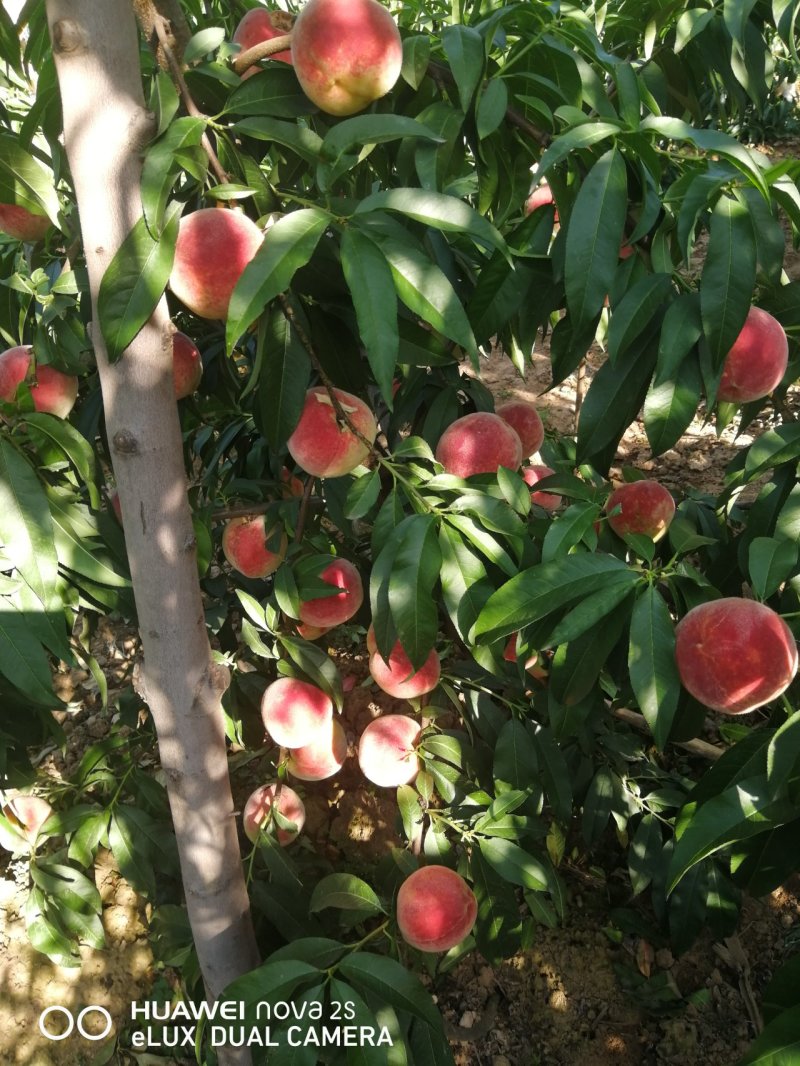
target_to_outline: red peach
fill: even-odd
[[[174,295],[198,316],[211,319],[226,319],[231,294],[242,273],[262,244],[264,233],[253,221],[239,211],[220,208],[207,208],[192,212],[181,220],[169,283]]]
[[[202,359],[199,351],[191,339],[185,334],[181,332],[176,332],[173,337],[173,377],[176,400],[180,400],[193,394],[199,386],[203,371]]]
[[[540,207],[554,203],[554,198],[548,182],[544,181],[530,192],[524,206],[524,213],[527,217]],[[559,218],[557,207],[554,216],[554,223],[559,223]]]
[[[299,607],[299,615],[301,622],[313,626],[327,629],[351,619],[360,608],[363,601],[363,586],[360,574],[354,565],[345,559],[337,558],[320,572],[320,580],[342,591],[330,596],[320,597],[302,602]]]
[[[399,77],[402,65],[402,43],[399,31],[391,14],[378,0],[308,0],[297,17],[292,34],[292,56],[297,76],[304,92],[323,112],[339,116],[353,115],[389,92]]]
[[[115,516],[121,526],[123,523],[120,498],[118,490],[114,490],[111,494],[109,498],[110,503]]]
[[[281,495],[287,499],[298,498],[304,496],[305,486],[301,479],[292,473],[287,467],[282,467],[280,475],[280,479],[282,484]]]
[[[3,812],[12,822],[19,824],[18,830],[30,844],[34,843],[41,828],[53,812],[51,805],[43,798],[25,794],[17,794],[3,808]]]
[[[621,243],[619,250],[619,259],[625,260],[631,256],[635,253],[635,249],[632,245],[625,243]]]
[[[740,404],[760,399],[772,392],[781,382],[788,364],[788,341],[782,326],[772,315],[758,307],[751,307],[741,331],[725,359],[722,375],[717,395],[718,400]]]
[[[430,692],[437,686],[441,672],[440,661],[435,649],[431,651],[426,661],[419,670],[415,671],[399,640],[398,639],[389,655],[388,661],[376,650],[369,658],[369,670],[374,681],[385,693],[400,699],[411,699]]]
[[[50,220],[45,216],[33,213],[21,206],[13,204],[0,204],[0,231],[5,233],[17,240],[27,242],[34,242],[42,239],[50,226]]]
[[[276,523],[267,532],[264,515],[235,517],[226,522],[222,537],[222,546],[225,557],[232,567],[245,576],[251,578],[263,578],[273,573],[280,565],[285,555],[287,547],[287,540],[285,532],[281,531],[276,551],[267,546],[276,540],[279,527]]]
[[[301,470],[318,477],[337,477],[349,473],[368,456],[370,449],[347,425],[337,423],[337,413],[326,388],[318,386],[308,390],[299,422],[287,442],[289,452]],[[333,389],[334,395],[352,424],[371,443],[375,441],[377,426],[373,413],[361,399],[341,389]]]
[[[327,626],[323,627],[308,625],[302,623],[298,623],[295,628],[299,636],[308,641],[313,641],[318,639],[329,631],[331,627]]]
[[[381,787],[397,787],[411,782],[418,774],[419,764],[415,748],[421,731],[419,723],[407,716],[390,714],[378,717],[365,728],[359,741],[358,758],[360,768],[368,780]]]
[[[333,704],[329,696],[315,685],[292,677],[283,677],[269,684],[263,695],[261,705],[261,715],[264,726],[275,743],[283,747],[294,749],[310,744],[327,726],[333,717]]]
[[[332,719],[330,725],[319,731],[315,740],[304,746],[290,751],[287,767],[290,773],[300,780],[317,781],[329,778],[340,770],[347,757],[347,739],[343,728],[338,720]]]
[[[534,651],[526,660],[524,669],[535,677],[540,679],[547,676],[547,671],[538,666],[538,653]],[[510,634],[503,653],[503,659],[508,662],[512,663],[516,663],[518,658],[516,649],[517,633]]]
[[[397,923],[402,937],[411,946],[425,952],[444,952],[462,942],[474,926],[478,909],[476,897],[463,878],[450,868],[439,865],[423,866],[412,873],[401,885],[397,895],[396,908]]]
[[[511,400],[496,408],[496,413],[514,429],[520,438],[522,445],[523,460],[538,452],[544,440],[544,426],[536,408],[533,404],[520,400]]]
[[[239,44],[243,53],[263,41],[271,40],[291,32],[294,20],[288,12],[271,10],[264,8],[253,8],[246,13],[239,23],[232,37],[233,43]],[[285,63],[292,63],[291,51],[287,49],[273,54],[269,59],[279,60]],[[246,78],[259,71],[258,65],[248,68],[242,77]]]
[[[435,457],[448,474],[463,478],[482,473],[495,473],[501,465],[515,471],[520,465],[523,457],[522,443],[516,431],[499,415],[486,412],[477,412],[457,418],[443,433],[436,448]]]
[[[681,682],[691,695],[708,708],[727,714],[744,714],[769,702],[786,690],[798,670],[798,653],[794,636],[784,620],[773,610],[760,602],[736,597],[728,597],[701,604],[691,609],[679,622],[676,628],[675,658]]]
[[[556,473],[551,467],[540,464],[523,467],[522,474],[525,483],[532,487],[541,480]],[[561,496],[543,491],[531,491],[531,501],[548,511],[555,511],[561,504],[562,500]]]
[[[260,787],[251,794],[246,803],[242,815],[244,832],[250,841],[255,843],[274,803],[277,783],[273,782]],[[277,839],[281,846],[285,846],[293,841],[303,828],[306,814],[304,803],[294,790],[285,784],[281,784],[278,796],[278,812],[296,826],[292,829],[275,827]]]
[[[74,376],[65,374],[48,365],[37,363],[33,380],[29,382],[31,394],[36,411],[50,413],[66,419],[76,402],[78,390],[78,379]],[[33,350],[31,346],[27,345],[9,349],[0,354],[0,399],[13,403],[19,385],[25,380],[30,367]]]
[[[634,482],[625,483],[612,492],[605,504],[605,509],[610,527],[620,536],[628,534],[643,534],[656,541],[665,535],[675,513],[674,499],[667,489],[655,480],[639,480]],[[617,507],[621,507],[620,512],[612,516],[611,512]]]

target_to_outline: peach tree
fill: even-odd
[[[78,945],[104,943],[92,866],[101,846],[153,907],[152,940],[159,963],[182,966],[186,995],[258,1003],[294,1001],[319,1021],[349,1003],[358,1025],[386,1032],[414,1063],[449,1061],[442,1021],[415,969],[435,980],[471,948],[497,961],[564,919],[575,865],[628,873],[615,927],[683,951],[706,925],[719,937],[734,930],[742,891],[767,893],[796,871],[800,719],[793,703],[798,605],[797,474],[800,440],[786,392],[796,376],[800,295],[783,270],[786,242],[800,233],[799,163],[773,160],[734,135],[776,122],[775,95],[796,57],[796,4],[572,5],[311,0],[276,13],[253,4],[30,0],[16,19],[1,11],[0,286],[0,512],[2,844],[30,855],[29,933],[35,946],[63,965],[79,965]],[[687,486],[678,498],[635,469],[616,487],[607,478],[625,430],[641,416],[654,457],[675,446],[699,411],[722,427],[767,413],[769,427],[729,465],[720,495]],[[327,796],[330,781],[396,798],[396,838],[378,865],[349,852],[345,867],[305,828],[304,798]],[[510,359],[521,375],[545,343],[556,385],[580,369],[593,344],[603,351],[580,408],[575,438],[546,433],[530,404],[496,406],[479,373],[487,359]],[[65,744],[51,675],[56,661],[92,672],[111,728],[67,776],[36,780],[30,757],[46,743]],[[137,623],[143,655],[135,685],[111,705],[91,639],[96,618],[108,613]],[[364,648],[381,714],[356,737],[340,666]],[[389,1061],[385,1046],[346,1052],[284,1045],[271,1061]],[[226,1062],[266,1061],[263,1047],[204,1051]],[[779,1040],[788,1018],[779,1015],[753,1054]],[[716,744],[697,739],[713,714]],[[642,978],[637,995],[669,995]]]

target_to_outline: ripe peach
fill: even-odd
[[[360,574],[354,565],[345,559],[337,558],[320,572],[320,580],[342,591],[330,596],[320,597],[302,602],[299,607],[300,621],[308,625],[328,629],[350,619],[360,608],[363,601],[363,586]]]
[[[308,641],[313,641],[318,639],[329,631],[331,627],[326,626],[322,627],[307,625],[303,623],[298,623],[295,628],[299,636]]]
[[[3,813],[12,823],[19,833],[30,843],[34,843],[41,828],[53,812],[52,808],[48,801],[40,797],[24,794],[18,794],[8,801],[2,808]]]
[[[0,231],[5,233],[17,240],[27,242],[34,242],[42,239],[50,226],[50,220],[45,216],[33,213],[21,206],[13,204],[0,204]]]
[[[333,712],[333,703],[327,694],[313,684],[291,677],[283,677],[269,684],[263,695],[261,705],[261,717],[267,731],[276,744],[291,749],[300,748],[313,742],[332,720]]]
[[[353,115],[389,92],[399,77],[402,64],[402,44],[399,31],[391,14],[378,0],[307,0],[294,25],[291,51],[296,73],[304,92],[325,113],[340,116]]]
[[[283,561],[287,547],[287,540],[285,532],[281,531],[279,543],[276,550],[268,548],[268,544],[274,543],[279,528],[276,523],[267,531],[264,515],[235,517],[226,522],[222,537],[222,546],[225,557],[232,567],[248,578],[263,578],[273,573]]]
[[[418,868],[402,883],[397,895],[396,908],[397,923],[403,939],[413,947],[426,952],[445,952],[460,943],[471,932],[477,916],[478,906],[476,898],[464,879],[450,868],[438,864]]]
[[[529,193],[524,206],[524,213],[527,217],[537,209],[548,204],[554,203],[554,198],[548,182],[544,181]],[[558,211],[556,207],[554,219],[554,224],[559,222]]]
[[[541,679],[547,676],[547,670],[538,665],[538,653],[534,651],[527,659],[525,663],[525,670],[535,677]],[[503,653],[503,659],[508,662],[513,663],[517,662],[516,642],[517,638],[517,632],[510,634]]]
[[[287,766],[290,773],[299,780],[316,781],[327,779],[337,773],[344,763],[347,756],[347,741],[344,729],[338,720],[332,719],[329,725],[318,731],[316,738],[310,743],[304,746],[290,751]]]
[[[676,628],[675,658],[681,683],[701,703],[710,709],[729,714],[744,714],[770,701],[785,691],[795,676],[798,666],[798,653],[794,636],[782,618],[769,607],[756,601],[735,597],[728,597],[701,604],[691,609],[679,622]]]
[[[173,376],[176,400],[180,400],[193,394],[199,386],[203,371],[202,359],[199,351],[191,339],[185,334],[181,332],[176,332],[173,337]]]
[[[45,364],[37,364],[34,376],[29,384],[35,409],[40,412],[50,413],[66,419],[76,402],[78,390],[78,377],[65,374]],[[19,385],[25,380],[30,367],[33,350],[30,345],[11,348],[0,354],[0,399],[13,403]]]
[[[541,464],[536,464],[529,466],[523,467],[522,476],[526,483],[531,487],[535,485],[541,480],[556,473],[552,468]],[[531,501],[548,511],[555,511],[561,504],[562,500],[561,496],[543,491],[531,491]]]
[[[253,8],[246,13],[239,23],[232,37],[232,42],[240,45],[243,53],[263,41],[270,40],[292,32],[293,18],[287,12],[270,10],[265,8]],[[292,64],[291,50],[287,49],[273,54],[269,59],[275,59],[287,63]],[[260,70],[257,65],[244,72],[243,77],[247,78]]]
[[[181,220],[169,284],[175,296],[198,316],[211,319],[226,319],[231,294],[242,273],[262,244],[264,234],[253,221],[239,211],[219,208],[207,208],[192,212]]]
[[[374,681],[385,693],[400,699],[411,699],[432,691],[438,684],[441,670],[439,657],[434,648],[420,670],[415,671],[399,640],[398,640],[391,651],[387,662],[377,650],[369,656],[369,671]]]
[[[608,523],[617,535],[634,534],[643,534],[656,541],[664,536],[675,514],[675,502],[670,492],[655,480],[640,480],[629,483],[625,483],[612,492],[605,504],[605,511],[608,516]],[[620,512],[612,516],[611,511],[620,506]]]
[[[368,780],[381,787],[397,787],[411,782],[417,776],[419,765],[415,749],[421,729],[418,722],[407,716],[390,714],[378,717],[365,728],[359,741],[358,758],[360,768]]]
[[[301,470],[318,477],[337,477],[349,473],[367,457],[370,449],[348,426],[337,423],[337,414],[327,390],[323,385],[308,390],[300,420],[287,442],[289,452]],[[351,422],[370,443],[374,442],[377,432],[377,425],[373,414],[364,401],[342,389],[333,389],[334,395]]]
[[[281,494],[285,499],[299,498],[304,495],[305,487],[301,479],[292,473],[287,467],[283,467],[280,474],[280,478],[282,485]]]
[[[771,392],[780,384],[788,364],[788,341],[782,326],[772,315],[758,307],[751,307],[741,331],[725,359],[717,397],[721,401],[741,404],[763,398]]]
[[[520,400],[512,400],[496,408],[496,413],[514,429],[520,438],[522,445],[522,452],[523,458],[527,458],[539,451],[544,440],[544,426],[536,408],[533,404]]]
[[[522,442],[516,431],[499,415],[486,412],[477,412],[457,418],[442,434],[435,451],[435,458],[444,468],[447,473],[464,479],[479,473],[495,473],[500,466],[515,470],[520,466],[523,456]]]
[[[274,782],[259,787],[251,794],[246,803],[242,815],[244,832],[250,841],[255,843],[273,805],[278,784]],[[306,813],[304,803],[294,790],[285,784],[281,784],[278,799],[278,810],[281,815],[296,825],[293,830],[276,827],[276,837],[281,846],[285,846],[293,841],[303,828]]]

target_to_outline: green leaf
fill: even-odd
[[[356,165],[365,147],[406,138],[429,141],[440,143],[441,139],[436,133],[418,121],[407,116],[387,114],[368,114],[345,119],[333,126],[325,136],[321,149],[322,161],[317,168],[317,183],[323,192],[328,191],[337,178]]]
[[[54,225],[58,225],[59,203],[52,174],[20,144],[19,138],[6,133],[0,133],[0,202],[18,205],[37,215],[46,215]]]
[[[710,855],[735,841],[743,840],[791,820],[796,814],[794,805],[785,799],[774,799],[765,774],[745,780],[711,798],[694,811],[676,844],[669,870],[668,891],[672,891],[686,873],[695,865]]]
[[[632,571],[610,575],[607,584],[588,595],[567,612],[550,633],[540,641],[541,648],[550,648],[570,643],[580,637],[593,628],[617,608],[629,595],[640,578]]]
[[[225,112],[249,116],[271,116],[279,118],[293,119],[314,113],[318,108],[302,91],[292,65],[276,62],[255,76],[244,80],[228,99]]]
[[[226,328],[226,345],[229,354],[240,337],[273,299],[288,288],[295,273],[310,260],[323,234],[331,221],[331,216],[324,210],[315,207],[300,209],[284,216],[271,228],[260,248],[245,268],[231,295]]]
[[[797,769],[800,764],[800,711],[795,711],[778,729],[770,741],[767,753],[767,780],[772,793],[776,797],[786,793],[791,783],[795,785],[793,798],[797,800]]]
[[[657,273],[647,275],[634,284],[614,308],[608,333],[608,345],[609,359],[614,363],[629,348],[665,303],[672,290],[672,278],[670,274]]]
[[[783,1012],[768,1024],[756,1038],[742,1058],[737,1061],[736,1066],[795,1066],[800,1056],[800,1006],[795,1006]]]
[[[595,774],[589,786],[584,802],[582,816],[582,830],[584,838],[590,846],[597,842],[607,826],[618,790],[619,780],[609,768],[602,766]]]
[[[789,423],[763,433],[748,449],[745,462],[745,473],[747,481],[752,481],[766,471],[787,462],[791,462],[800,458],[800,423]]]
[[[692,126],[682,120],[670,117],[651,115],[644,119],[641,125],[641,130],[652,130],[662,137],[680,141],[688,141],[703,151],[726,159],[746,175],[750,182],[756,186],[765,198],[770,199],[764,175],[756,156],[740,144],[731,136],[714,129],[705,129]]]
[[[332,659],[320,648],[311,642],[298,637],[281,634],[279,640],[297,666],[309,677],[314,684],[328,694],[336,707],[340,712],[343,706],[343,696],[341,676]]]
[[[568,824],[572,815],[573,793],[570,771],[561,748],[554,738],[551,730],[547,727],[537,726],[532,736],[533,743],[537,758],[541,779],[554,816],[564,825]]]
[[[318,882],[312,894],[309,909],[312,914],[327,908],[361,911],[373,913],[386,913],[378,897],[368,884],[354,875],[343,873],[328,875]]]
[[[544,864],[515,843],[496,837],[480,837],[479,842],[481,853],[491,867],[506,881],[534,891],[545,891],[548,886],[548,874]]]
[[[761,1005],[765,1022],[769,1024],[774,1020],[784,1011],[796,1007],[800,1008],[800,955],[796,954],[780,965],[761,994]]]
[[[530,792],[532,788],[537,788],[538,766],[536,749],[530,736],[523,724],[516,719],[510,719],[501,730],[494,748],[493,776],[495,780],[495,786],[498,791],[512,790]]]
[[[468,26],[459,24],[444,27],[441,36],[442,46],[456,82],[461,108],[464,112],[468,111],[476,89],[482,77],[485,63],[485,53],[484,42],[478,31]]]
[[[387,957],[365,952],[357,951],[348,956],[339,964],[338,973],[358,989],[376,997],[381,1002],[411,1014],[438,1032],[441,1025],[441,1018],[429,995],[417,978],[397,962]]]
[[[380,469],[376,468],[362,475],[354,480],[348,491],[345,508],[345,515],[352,520],[361,518],[369,513],[377,501],[381,487]]]
[[[458,532],[446,523],[442,523],[439,533],[439,540],[442,557],[442,562],[440,574],[444,606],[461,639],[466,642],[474,623],[489,596],[495,589],[489,581],[485,566],[467,546]]]
[[[130,805],[120,804],[114,808],[109,826],[109,845],[122,875],[136,890],[151,899],[155,898],[156,892],[155,872],[150,857],[150,851],[142,831],[143,819],[151,820],[141,812]]]
[[[505,117],[506,111],[509,105],[507,88],[505,82],[500,78],[490,78],[478,101],[476,112],[476,120],[478,136],[481,140],[489,136],[499,128]]]
[[[484,217],[463,201],[453,196],[429,190],[414,188],[394,188],[374,193],[359,202],[355,212],[356,216],[376,211],[388,211],[397,212],[426,225],[448,232],[465,233],[477,243],[507,253],[505,242],[498,230]]]
[[[431,38],[426,34],[418,34],[403,38],[403,59],[401,75],[406,82],[415,90],[419,88],[427,72],[429,62],[431,46]]]
[[[381,249],[363,232],[350,226],[343,234],[341,244],[341,258],[344,275],[352,297],[360,334],[365,347],[369,363],[384,400],[391,409],[394,373],[399,353],[399,334],[397,316],[397,296],[391,270]]]
[[[542,562],[548,562],[568,554],[573,547],[580,543],[600,516],[600,506],[590,502],[582,501],[570,506],[550,523],[542,547]]]
[[[565,270],[566,301],[574,329],[579,331],[599,313],[614,280],[619,249],[623,239],[627,202],[627,175],[624,159],[618,149],[613,148],[596,162],[581,185],[571,213],[567,230]]]
[[[275,142],[291,149],[305,161],[314,164],[321,160],[323,142],[321,137],[308,127],[294,123],[282,121],[278,119],[259,116],[242,120],[234,124],[233,129],[241,135],[268,142]]]
[[[646,813],[641,819],[628,848],[628,870],[634,895],[638,895],[647,888],[660,866],[663,846],[662,833],[659,820],[652,813]]]
[[[45,413],[27,413],[24,420],[27,424],[56,444],[74,467],[89,491],[91,506],[99,510],[101,503],[96,483],[97,475],[95,455],[89,443],[73,425],[64,419]]]
[[[675,641],[674,628],[668,607],[658,589],[651,585],[636,600],[631,621],[628,663],[630,680],[639,706],[649,726],[659,750],[663,750],[676,714],[681,687],[674,654]]]
[[[405,652],[415,669],[423,667],[434,645],[438,628],[438,613],[433,591],[439,576],[441,556],[436,529],[436,521],[432,515],[414,515],[405,526],[395,554],[388,586],[388,601],[398,636]]]
[[[64,863],[35,861],[30,863],[30,872],[33,883],[49,896],[55,898],[66,907],[74,911],[98,914],[103,910],[100,895],[94,883],[82,872]]]
[[[494,962],[512,956],[519,950],[522,924],[515,890],[511,885],[503,881],[486,861],[480,850],[473,848],[470,858],[470,872],[473,878],[473,890],[478,902],[478,916],[474,935],[480,954],[489,961]]]
[[[390,239],[380,238],[379,243],[390,266],[397,294],[410,311],[465,349],[473,359],[477,359],[477,345],[463,305],[444,272],[425,255],[414,246]]]
[[[161,136],[148,147],[143,164],[141,183],[141,193],[143,212],[151,234],[154,238],[160,233],[169,196],[181,172],[181,167],[174,154],[185,149],[199,146],[206,127],[206,120],[198,117],[181,117],[172,123]],[[172,87],[171,81],[167,78],[168,85]]]
[[[0,598],[0,672],[33,703],[51,709],[58,705],[58,699],[53,693],[50,667],[47,656],[28,619]]]
[[[290,1001],[294,992],[299,988],[319,979],[321,971],[315,966],[292,958],[267,962],[230,983],[219,996],[220,1001],[244,1005],[247,1019],[252,1024],[260,1024],[261,1020],[259,1005],[264,1002],[273,1003]]]
[[[502,586],[489,600],[479,616],[476,626],[476,634],[492,640],[505,636],[600,589],[619,581],[628,582],[629,571],[625,564],[614,557],[581,553],[553,560],[522,571]]]
[[[702,325],[699,293],[694,292],[682,294],[668,306],[661,328],[654,386],[673,380],[685,358],[697,342],[702,334]]]
[[[0,438],[0,539],[6,557],[34,591],[43,605],[49,604],[54,596],[58,570],[58,563],[54,539],[54,528],[47,499],[37,476],[25,457],[6,439]]]
[[[98,317],[109,360],[115,363],[151,316],[164,292],[171,273],[179,225],[180,205],[176,204],[169,211],[162,231],[156,240],[150,232],[143,217],[138,219],[112,259],[102,278],[98,300]]]
[[[798,548],[796,543],[791,540],[766,537],[755,537],[750,543],[748,551],[748,570],[754,592],[759,599],[765,600],[778,590],[781,585],[791,576],[796,569],[798,560]]]
[[[311,373],[310,359],[293,326],[280,307],[272,307],[263,325],[263,340],[260,323],[259,340],[263,347],[264,357],[257,387],[257,397],[260,427],[274,451],[280,451],[297,425],[302,412]]]
[[[709,243],[700,284],[701,310],[704,334],[710,351],[713,368],[719,369],[742,328],[750,308],[756,277],[756,247],[751,218],[745,202],[738,198],[722,194],[712,212]]]
[[[607,122],[589,121],[570,129],[565,133],[554,138],[543,154],[532,177],[532,185],[538,183],[556,165],[578,150],[588,147],[602,140],[619,134],[622,130],[619,125]],[[614,260],[615,264],[619,243],[614,249]]]
[[[660,384],[651,383],[644,402],[644,423],[648,441],[654,454],[658,456],[673,447],[684,434],[697,412],[702,394],[702,382],[699,368],[695,360],[685,360],[677,369],[673,378],[668,378]]]

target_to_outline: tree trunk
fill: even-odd
[[[166,775],[190,920],[208,995],[215,998],[231,980],[259,964],[238,846],[228,771],[220,699],[228,680],[226,671],[212,665],[196,565],[196,550],[187,495],[180,427],[172,380],[172,328],[164,300],[117,364],[109,364],[99,328],[92,331],[104,402],[107,431],[119,493],[143,650],[146,697],[157,728],[161,763]],[[155,130],[142,93],[138,40],[131,0],[47,0],[48,19],[62,101],[66,150],[73,177],[96,323],[99,286],[108,264],[140,215],[141,152]]]

